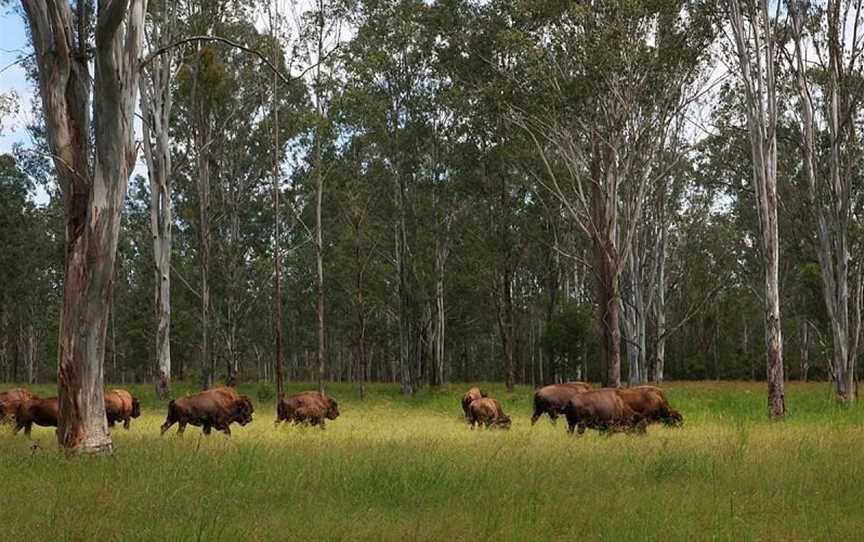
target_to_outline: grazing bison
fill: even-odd
[[[469,406],[472,401],[482,398],[486,398],[487,394],[483,392],[477,387],[472,387],[465,393],[463,397],[461,402],[465,417],[469,419]]]
[[[8,417],[14,416],[19,406],[22,402],[34,397],[28,390],[21,388],[16,388],[0,393],[0,422],[2,422]]]
[[[32,426],[34,423],[39,426],[48,427],[58,427],[59,403],[56,397],[45,399],[41,399],[36,397],[32,397],[20,403],[16,412],[15,417],[16,426],[13,433],[16,434],[23,428],[27,436],[31,435]]]
[[[236,422],[244,426],[252,421],[252,417],[254,410],[252,403],[247,396],[238,394],[234,389],[224,387],[212,389],[171,401],[168,406],[168,414],[165,422],[161,427],[161,435],[165,433],[175,422],[179,424],[177,435],[182,435],[187,424],[201,426],[204,434],[209,435],[212,427],[230,436],[230,424]]]
[[[128,430],[130,426],[130,422],[132,418],[138,418],[140,415],[140,406],[138,400],[127,391],[122,389],[115,389],[105,393],[105,406],[107,419],[109,427],[113,427],[116,422],[122,421],[124,429]]]
[[[281,399],[277,406],[277,418],[275,423],[276,427],[283,421],[298,424],[306,424],[317,425],[324,429],[325,419],[334,420],[339,416],[338,404],[335,400],[317,391],[307,391]]]
[[[571,434],[578,425],[578,433],[583,434],[586,428],[596,429],[602,432],[638,429],[638,425],[642,423],[641,417],[628,406],[621,397],[618,390],[608,388],[579,393],[571,397],[564,409],[564,413],[568,423],[568,430]]]
[[[533,400],[534,410],[531,420],[532,426],[545,412],[549,417],[554,424],[557,419],[558,415],[563,413],[568,402],[574,395],[592,390],[591,385],[583,382],[570,382],[566,383],[548,385],[539,389],[535,392]]]
[[[488,428],[495,427],[509,429],[511,424],[511,420],[509,416],[505,415],[500,404],[497,400],[489,398],[481,398],[471,402],[469,406],[469,422],[473,430],[476,425],[482,425]]]
[[[674,427],[683,425],[683,417],[678,411],[671,408],[662,390],[658,387],[645,385],[626,389],[619,389],[618,392],[626,404],[645,421],[643,427],[649,423],[660,422],[665,425]]]

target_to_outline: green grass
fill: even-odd
[[[323,431],[313,428],[273,428],[274,406],[256,401],[256,386],[243,387],[256,404],[255,422],[244,428],[234,426],[234,436],[201,437],[199,428],[190,427],[185,437],[158,436],[166,407],[154,398],[149,386],[131,388],[142,400],[143,413],[129,431],[114,430],[116,452],[112,458],[65,460],[57,453],[52,429],[34,428],[35,451],[23,435],[13,437],[8,428],[0,428],[0,475],[4,496],[0,501],[0,527],[4,540],[494,540],[858,540],[864,519],[864,405],[844,409],[834,404],[827,384],[790,384],[787,390],[788,421],[767,423],[765,385],[711,382],[668,384],[669,401],[685,415],[684,429],[652,426],[645,437],[627,435],[568,437],[563,421],[554,427],[545,418],[532,429],[529,424],[531,390],[523,386],[510,394],[500,384],[483,385],[514,419],[511,431],[470,431],[462,419],[459,403],[464,384],[403,399],[395,386],[373,385],[364,403],[348,385],[332,385],[329,392],[338,399],[342,416]],[[39,387],[34,391],[49,396],[53,387]]]

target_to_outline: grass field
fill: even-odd
[[[554,427],[545,418],[533,428],[529,425],[531,388],[521,387],[511,394],[496,384],[484,386],[514,419],[511,431],[470,431],[462,419],[459,399],[466,386],[458,385],[404,399],[395,386],[374,385],[363,403],[350,386],[334,385],[328,389],[339,402],[342,416],[325,429],[286,427],[274,431],[275,406],[255,400],[256,386],[242,387],[256,402],[255,422],[245,427],[233,426],[234,436],[201,437],[199,428],[190,427],[185,437],[158,436],[166,407],[152,396],[151,387],[129,387],[142,401],[142,415],[127,432],[118,427],[114,432],[116,451],[112,458],[63,460],[57,452],[52,429],[34,428],[35,450],[23,434],[13,437],[9,427],[0,428],[0,478],[4,494],[0,502],[0,540],[15,540],[551,540],[860,540],[864,526],[864,407],[840,408],[833,401],[827,384],[790,384],[787,390],[788,420],[782,424],[765,422],[766,400],[763,384],[713,383],[673,383],[666,387],[671,404],[686,416],[682,430],[653,426],[645,437],[631,435],[568,437],[563,419]],[[52,395],[52,386],[36,386],[36,393]]]

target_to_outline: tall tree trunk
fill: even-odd
[[[661,227],[658,255],[656,282],[656,293],[653,304],[655,324],[655,341],[654,364],[653,370],[655,383],[662,384],[665,376],[666,321],[666,306],[665,295],[666,283],[665,279],[666,247],[666,227]]]
[[[591,161],[591,223],[600,226],[592,235],[592,246],[597,292],[597,303],[601,358],[601,382],[604,387],[620,387],[621,342],[620,319],[620,280],[621,268],[618,245],[617,178],[613,170],[603,171],[602,163],[610,164],[610,160],[603,157],[610,151],[603,149],[598,134],[593,134]]]
[[[414,382],[412,378],[411,347],[411,328],[407,270],[407,257],[406,204],[405,200],[406,184],[404,176],[400,172],[397,187],[398,222],[396,226],[396,261],[399,284],[399,354],[400,386],[402,394],[409,395],[414,394]]]
[[[283,352],[282,294],[281,283],[281,221],[280,198],[281,187],[280,178],[280,162],[279,123],[278,108],[279,90],[277,74],[274,70],[272,83],[273,87],[271,110],[273,118],[273,136],[272,190],[274,219],[273,253],[274,273],[274,291],[273,298],[275,353],[274,370],[277,408],[284,395]],[[276,40],[276,29],[279,22],[278,4],[275,5],[275,16],[268,3],[268,11],[271,39]],[[277,53],[274,47],[273,64],[278,65]]]
[[[145,68],[146,72],[140,79],[140,105],[142,117],[143,150],[147,166],[150,191],[150,224],[154,257],[154,307],[157,323],[155,337],[155,388],[157,397],[164,399],[170,395],[171,373],[170,334],[171,312],[170,294],[171,278],[172,228],[171,189],[170,179],[172,172],[169,127],[173,103],[170,83],[173,53],[166,53],[152,59]],[[164,3],[161,20],[153,25],[150,35],[153,42],[151,47],[163,47],[171,43],[175,12],[168,12],[168,3]]]
[[[95,159],[92,175],[89,165],[90,93],[88,29],[85,3],[78,2],[77,41],[70,5],[64,1],[21,0],[29,23],[37,63],[39,86],[48,139],[63,194],[66,214],[66,240],[63,299],[58,344],[58,396],[59,400],[58,441],[67,454],[110,453],[113,447],[107,428],[103,394],[103,370],[108,313],[121,214],[135,154],[132,123],[137,86],[146,1],[113,2],[102,0],[98,2],[95,38],[93,93]]]
[[[828,63],[823,91],[828,143],[827,165],[817,166],[817,159],[823,154],[818,147],[814,116],[813,91],[809,78],[810,70],[805,55],[804,33],[806,29],[808,3],[798,1],[788,2],[795,53],[793,69],[797,83],[802,124],[801,139],[807,194],[817,221],[816,253],[820,264],[824,300],[832,332],[833,379],[837,398],[845,403],[856,400],[855,372],[861,323],[859,297],[850,293],[849,225],[853,210],[854,170],[861,159],[851,156],[858,144],[854,121],[858,100],[847,95],[849,84],[844,80],[862,49],[860,42],[851,43],[851,51],[846,49],[845,29],[847,16],[838,0],[828,1],[824,13],[827,19],[827,43]],[[860,9],[852,11],[856,30],[861,20]],[[845,58],[851,58],[849,70],[844,64]]]
[[[318,373],[318,383],[319,391],[323,393],[326,373],[325,302],[323,257],[322,218],[322,207],[324,182],[321,159],[321,135],[319,126],[319,132],[316,136],[315,150],[316,176],[315,250],[316,258],[317,326],[318,349],[317,353]],[[319,104],[319,115],[321,114]]]
[[[784,370],[782,355],[782,334],[779,298],[779,250],[777,181],[776,177],[777,161],[776,126],[777,122],[776,83],[774,72],[775,52],[775,28],[768,10],[768,0],[750,0],[746,0],[749,15],[746,21],[741,11],[741,0],[727,0],[731,28],[738,57],[738,65],[745,92],[745,105],[753,165],[752,183],[756,197],[756,206],[759,218],[761,249],[764,267],[766,356],[766,372],[768,384],[768,414],[771,419],[782,419],[785,415]]]
[[[213,386],[213,360],[210,345],[210,294],[209,267],[210,253],[209,198],[210,189],[209,159],[200,145],[199,147],[197,164],[198,168],[199,216],[199,261],[201,288],[201,347],[200,385],[202,389],[207,389]]]
[[[209,279],[210,261],[210,226],[209,222],[210,200],[210,157],[211,131],[209,114],[203,100],[198,78],[201,70],[201,51],[199,50],[196,63],[191,102],[195,117],[194,137],[195,136],[199,222],[198,226],[200,287],[201,332],[200,359],[200,388],[205,389],[212,387],[214,379],[214,363],[210,342],[210,283]]]
[[[315,216],[315,234],[317,309],[317,327],[318,349],[317,353],[318,373],[318,390],[323,393],[326,376],[326,365],[327,361],[325,329],[325,302],[322,228],[322,208],[324,184],[324,177],[321,148],[322,144],[322,131],[326,113],[323,103],[323,94],[321,68],[324,61],[323,41],[324,37],[324,2],[319,0],[318,4],[317,19],[318,26],[315,89],[315,102],[317,117],[316,121],[315,148],[316,205]]]
[[[799,324],[800,354],[800,379],[806,383],[808,379],[809,367],[809,322],[804,318],[802,318]]]

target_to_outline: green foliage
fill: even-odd
[[[546,328],[541,341],[544,348],[548,349],[557,357],[563,358],[566,364],[563,368],[572,370],[589,361],[594,365],[599,355],[596,329],[591,307],[575,303],[565,303],[556,312]]]

